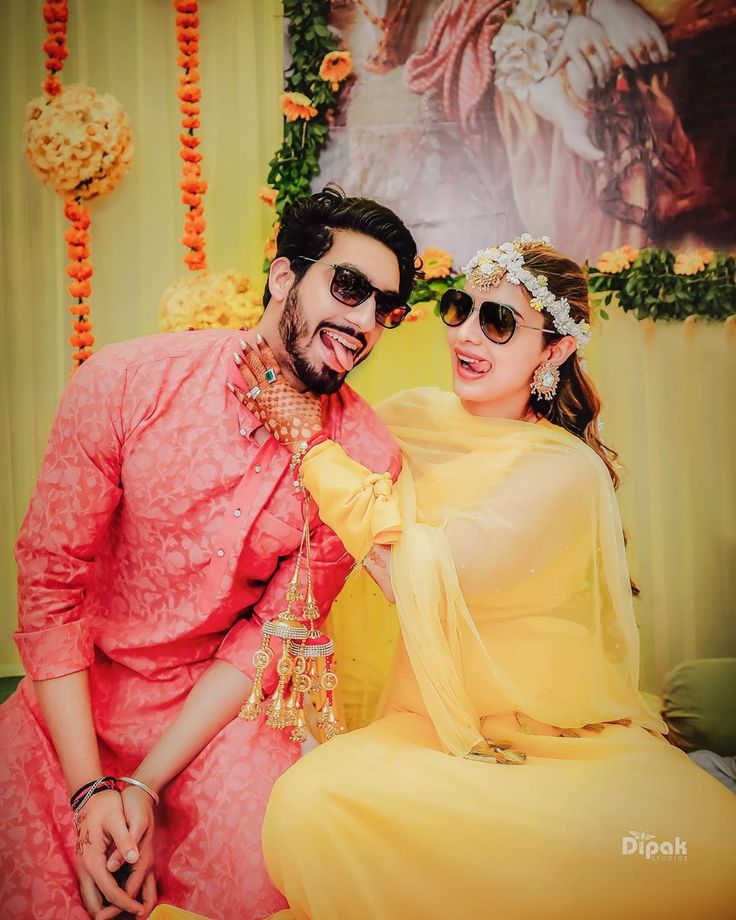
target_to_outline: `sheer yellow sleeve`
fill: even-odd
[[[351,458],[338,443],[327,439],[309,450],[301,464],[304,485],[317,504],[322,521],[336,533],[350,554],[360,562],[375,544],[394,544],[401,534],[401,517],[393,489],[393,483],[389,472],[377,474]]]

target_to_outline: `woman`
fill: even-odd
[[[403,637],[378,716],[371,724],[316,748],[276,782],[262,833],[269,872],[292,906],[282,917],[331,918],[565,917],[628,918],[729,917],[736,902],[734,822],[736,799],[661,736],[666,727],[638,692],[638,641],[616,497],[615,456],[598,439],[599,398],[581,363],[579,348],[589,340],[587,286],[581,269],[542,240],[526,236],[479,253],[465,268],[465,289],[446,292],[441,302],[453,367],[454,395],[427,388],[398,394],[379,410],[403,450],[404,469],[391,499],[372,475],[314,429],[302,462],[303,480],[327,522],[395,602]],[[247,351],[244,400],[285,444],[294,440],[291,421],[305,418],[310,396],[286,392],[281,378],[269,387],[261,355]],[[371,645],[371,618],[356,609],[365,645]],[[398,500],[400,529],[384,506]]]

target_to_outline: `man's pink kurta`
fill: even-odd
[[[196,680],[215,658],[225,659],[252,677],[251,655],[261,642],[260,621],[280,611],[300,539],[300,508],[288,470],[290,454],[270,437],[261,444],[252,436],[259,423],[229,392],[225,381],[241,382],[232,358],[243,333],[217,330],[158,335],[104,348],[77,372],[63,395],[40,474],[16,547],[19,575],[19,627],[16,638],[28,677],[0,712],[0,902],[7,917],[82,920],[87,915],[80,901],[73,867],[74,835],[64,780],[35,701],[32,679],[50,679],[89,667],[95,721],[105,773],[129,776],[175,714]],[[261,819],[272,782],[298,757],[298,746],[262,725],[235,720],[166,788],[157,815],[157,872],[160,898],[214,918],[261,918],[284,904],[265,873],[260,846]],[[327,400],[327,431],[355,457],[378,472],[398,473],[400,456],[385,428],[361,398],[346,386]],[[338,538],[314,517],[312,534],[314,588],[323,613],[328,610],[352,564]]]

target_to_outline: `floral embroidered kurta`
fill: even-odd
[[[231,357],[243,333],[217,330],[156,335],[104,348],[78,371],[62,397],[41,472],[16,547],[19,575],[19,626],[16,639],[29,679],[49,679],[89,667],[94,716],[105,771],[119,775],[133,770],[171,720],[199,676],[215,658],[225,659],[252,677],[251,655],[261,642],[260,622],[282,609],[301,534],[301,511],[288,470],[290,454],[273,440],[253,437],[260,423],[233,397],[225,382],[241,380]],[[275,779],[299,754],[285,734],[235,720],[166,788],[157,826],[159,896],[214,917],[261,918],[282,903],[267,879],[260,852],[260,824],[268,792]],[[73,833],[62,774],[38,711],[30,680],[0,710],[0,804],[5,832],[0,840],[3,880],[2,902],[12,917],[85,918],[72,866]],[[327,430],[357,458],[377,471],[397,476],[401,457],[383,425],[361,398],[346,386],[327,400]],[[312,524],[314,594],[325,614],[353,563],[338,539],[313,512]]]

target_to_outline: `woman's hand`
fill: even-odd
[[[361,564],[382,591],[391,604],[396,602],[391,581],[390,567],[391,563],[391,546],[375,544],[363,560]]]
[[[142,895],[142,917],[147,917],[155,906],[157,892],[153,866],[154,858],[154,838],[155,824],[154,803],[149,794],[135,786],[130,785],[125,787],[121,794],[126,822],[139,851],[139,858],[134,864],[124,886],[125,892],[132,898],[137,899]],[[114,873],[125,863],[119,849],[115,848],[107,860],[107,870]],[[95,920],[111,920],[122,912],[118,907],[110,906],[103,909],[96,915]]]
[[[603,26],[608,40],[613,48],[629,67],[634,68],[647,63],[660,63],[669,59],[670,53],[662,31],[653,19],[635,3],[630,0],[593,0],[589,10],[589,15]]]
[[[121,797],[118,792],[110,790],[92,796],[77,816],[76,870],[80,881],[80,893],[85,907],[91,916],[97,917],[106,906],[103,902],[103,896],[118,914],[124,910],[138,916],[143,915],[143,907],[125,890],[120,887],[106,865],[106,854],[112,845],[124,856],[127,863],[136,863],[139,858],[138,846],[127,826]]]
[[[301,393],[294,389],[285,381],[277,360],[268,344],[259,336],[255,348],[249,346],[245,341],[241,340],[242,355],[236,352],[234,358],[243,379],[245,390],[233,385],[228,384],[238,399],[259,419],[278,442],[290,448],[315,436],[323,430],[320,398],[308,392]]]

